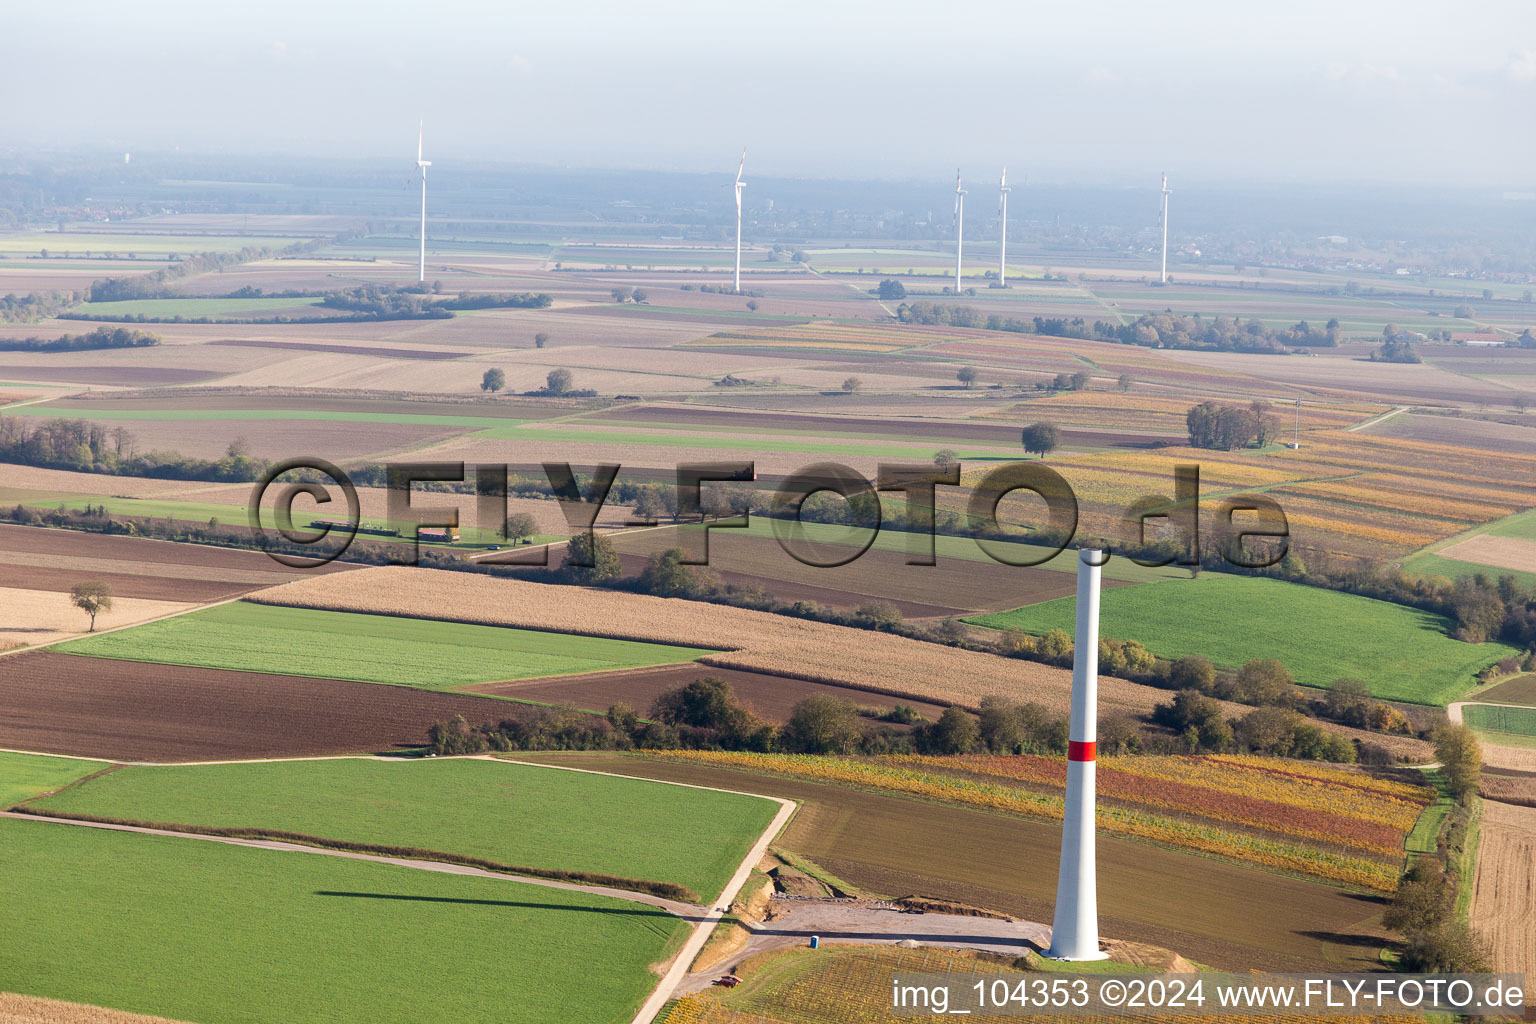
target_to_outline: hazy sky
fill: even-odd
[[[426,117],[428,157],[445,164],[457,158],[619,168],[730,169],[747,143],[750,172],[786,176],[909,177],[952,174],[957,163],[988,179],[1005,160],[1016,178],[1058,182],[1139,180],[1165,167],[1178,178],[1536,185],[1536,5],[1527,1],[1221,0],[915,3],[835,0],[585,3],[351,0],[213,0],[6,0],[0,79],[9,100],[2,148],[94,145],[109,148],[414,158],[416,120]]]

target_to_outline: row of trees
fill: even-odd
[[[918,301],[900,304],[896,313],[900,322],[1098,340],[1149,347],[1266,353],[1283,353],[1294,347],[1329,347],[1339,345],[1341,338],[1339,321],[1331,318],[1321,330],[1303,320],[1287,328],[1275,329],[1259,320],[1218,316],[1207,319],[1199,314],[1185,316],[1168,312],[1142,315],[1130,323],[1074,318],[1011,318],[996,314],[986,314],[970,306]]]
[[[729,681],[716,676],[706,676],[660,693],[643,720],[629,704],[613,704],[602,717],[571,709],[536,709],[519,718],[473,727],[462,718],[434,724],[428,732],[428,747],[438,755],[475,753],[490,750],[577,749],[698,749],[843,755],[859,753],[914,752],[932,754],[1000,753],[1064,753],[1067,747],[1067,721],[1038,705],[993,695],[983,699],[978,717],[952,706],[930,723],[907,704],[868,708],[826,693],[811,694],[797,703],[781,727],[762,720],[738,699]]]
[[[268,468],[265,460],[251,456],[244,441],[233,441],[222,458],[214,460],[199,459],[171,452],[137,453],[134,435],[124,427],[110,429],[90,420],[59,418],[35,421],[19,417],[0,416],[0,462],[127,476],[234,482],[257,480]]]
[[[29,337],[24,339],[0,339],[0,351],[58,352],[154,346],[160,344],[160,338],[156,335],[120,327],[116,328],[102,326],[84,334],[67,334],[54,338]]]

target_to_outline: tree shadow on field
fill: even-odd
[[[483,906],[580,912],[622,916],[654,917],[692,921],[701,921],[703,917],[675,915],[658,908],[614,908],[487,899],[440,897],[404,894],[320,890],[313,894],[319,896]]]
[[[1392,902],[1390,897],[1379,894],[1355,893],[1344,893],[1349,898],[1361,902],[1383,907],[1388,906]]]
[[[1360,933],[1337,932],[1318,930],[1302,930],[1295,933],[1305,937],[1335,945],[1364,948],[1378,949],[1389,944],[1389,940],[1380,935]]]

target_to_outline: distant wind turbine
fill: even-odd
[[[424,283],[425,252],[426,210],[426,169],[431,166],[431,162],[423,159],[424,122],[419,125],[417,169],[421,182],[420,243],[418,278],[419,283]]]
[[[742,239],[742,190],[746,187],[743,178],[746,148],[744,147],[734,186],[736,209],[736,243],[734,281],[734,292],[740,294],[741,249]]]
[[[1006,287],[1006,241],[1007,195],[1011,190],[1006,184],[1006,166],[1004,166],[1001,174],[999,188],[999,212],[1001,220],[1000,249],[998,274],[1000,287]]]
[[[1161,190],[1162,200],[1161,216],[1162,228],[1162,254],[1161,283],[1166,284],[1167,276],[1168,209],[1168,197],[1170,193],[1168,186],[1166,171],[1162,176],[1162,186]]]
[[[961,292],[961,277],[963,242],[963,208],[966,191],[962,188],[960,172],[957,168],[954,216],[954,225],[956,233],[956,260],[954,293],[958,296]]]

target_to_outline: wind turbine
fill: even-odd
[[[431,166],[431,162],[423,159],[424,122],[419,125],[417,168],[421,182],[420,243],[418,278],[419,283],[424,283],[425,248],[426,210],[426,169]]]
[[[962,187],[960,172],[957,167],[957,172],[955,196],[954,223],[957,238],[954,294],[958,296],[961,292],[961,274],[963,243],[963,205],[966,192]]]
[[[1006,184],[1006,166],[1004,166],[1001,174],[999,188],[999,212],[1001,220],[1000,249],[998,275],[1000,287],[1006,287],[1006,215],[1007,195],[1011,190]]]
[[[746,187],[743,178],[746,148],[744,147],[734,186],[736,209],[736,243],[734,281],[734,292],[740,294],[740,284],[742,230],[742,190]]]
[[[1162,186],[1161,190],[1162,200],[1161,218],[1162,226],[1162,254],[1161,283],[1166,284],[1167,276],[1167,250],[1168,228],[1168,197],[1170,193],[1168,186],[1166,171],[1162,176]]]

